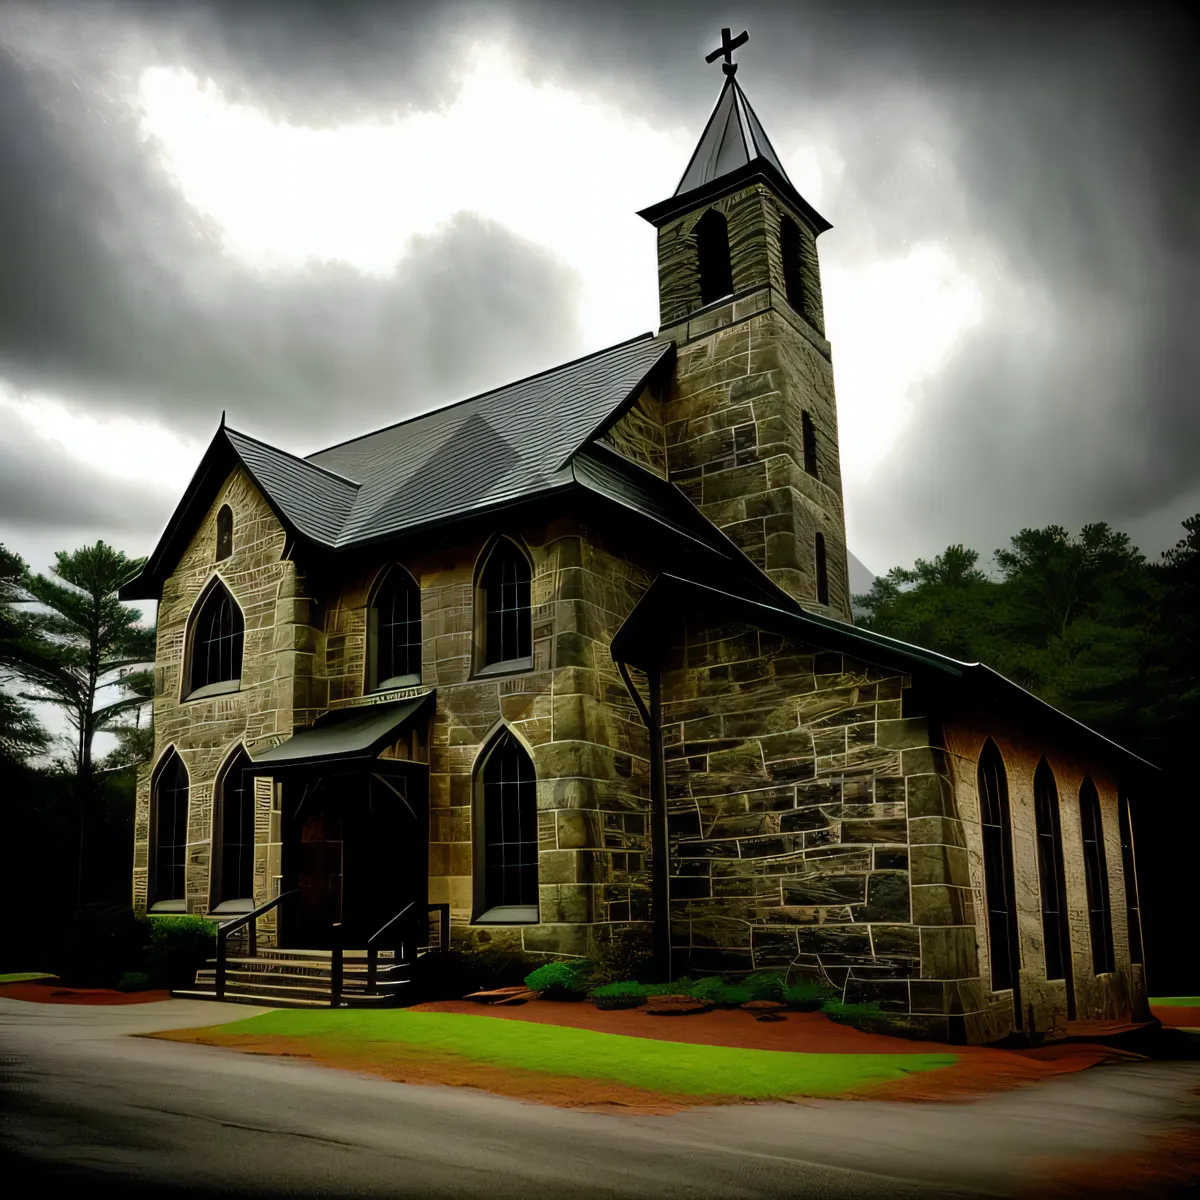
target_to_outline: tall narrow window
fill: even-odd
[[[216,520],[216,560],[221,561],[231,556],[233,547],[233,514],[229,505],[223,505],[218,512]]]
[[[829,604],[828,570],[825,540],[822,533],[816,532],[815,540],[816,597],[820,604]]]
[[[1054,775],[1044,757],[1036,769],[1034,780],[1035,810],[1037,837],[1040,893],[1047,979],[1066,979],[1069,1018],[1074,1019],[1074,991],[1062,845],[1059,801]]]
[[[1126,904],[1130,961],[1139,964],[1144,961],[1141,931],[1140,908],[1134,851],[1130,796],[1124,792],[1119,799],[1119,823]]]
[[[1080,794],[1081,824],[1089,914],[1089,924],[1094,974],[1114,971],[1114,961],[1108,877],[1098,792],[1090,778],[1085,778]]]
[[[536,780],[532,762],[520,743],[506,731],[496,740],[483,763],[480,775],[482,830],[477,848],[482,851],[482,868],[477,877],[482,888],[481,919],[497,921],[536,921],[538,917],[538,898]]]
[[[239,750],[220,778],[216,817],[215,842],[217,850],[214,878],[217,893],[214,899],[218,904],[241,900],[251,901],[253,896],[254,852],[255,831],[253,777],[250,773],[251,763],[245,752]]]
[[[480,599],[483,612],[482,630],[483,646],[482,661],[485,667],[504,663],[523,668],[531,665],[531,575],[529,563],[522,552],[507,538],[499,538],[489,555],[480,576]]]
[[[780,244],[786,297],[791,308],[801,317],[805,315],[803,267],[802,234],[796,222],[786,215],[781,218]]]
[[[817,444],[815,427],[810,415],[806,410],[802,410],[801,416],[804,471],[814,477],[818,477],[817,450]]]
[[[732,272],[727,221],[723,214],[715,209],[709,209],[696,225],[695,230],[701,297],[702,304],[706,305],[732,293],[733,289]]]
[[[370,664],[369,690],[408,685],[419,683],[421,676],[421,598],[419,586],[404,569],[397,566],[389,571],[377,589],[369,612]]]
[[[979,760],[978,775],[991,973],[992,990],[1014,989],[1015,1014],[1020,1017],[1020,1007],[1015,995],[1020,964],[1017,934],[1010,811],[1005,768],[995,743],[989,738]]]
[[[186,696],[192,698],[236,689],[241,674],[243,650],[244,622],[241,610],[221,580],[214,580],[193,618],[190,638]]]
[[[153,842],[151,892],[152,908],[182,911],[185,903],[188,808],[189,791],[187,771],[180,757],[172,751],[158,772],[153,791],[152,838]]]

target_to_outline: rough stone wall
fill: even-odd
[[[990,1041],[1003,1036],[1014,1028],[1012,992],[993,993],[991,987],[978,786],[978,761],[988,735],[994,740],[1004,762],[1012,821],[1015,888],[1021,966],[1019,977],[1023,1022],[1028,1027],[1031,1007],[1035,1028],[1044,1031],[1067,1021],[1066,981],[1046,979],[1037,851],[1033,777],[1043,755],[1054,773],[1058,792],[1077,1019],[1083,1020],[1149,1018],[1142,965],[1131,964],[1118,817],[1118,780],[1110,768],[1089,758],[1063,739],[1023,725],[997,711],[955,711],[945,717],[945,741],[960,818],[945,850],[954,857],[954,879],[970,891],[971,903],[963,912],[974,914],[980,964],[978,1009],[968,1019],[979,1028],[973,1040]],[[1115,971],[1096,976],[1093,969],[1080,818],[1080,787],[1089,775],[1099,793],[1110,893]]]
[[[828,614],[851,620],[833,379],[830,364],[781,311],[769,308],[737,318],[737,303],[709,315],[727,318],[722,325],[680,345],[673,388],[663,407],[671,477],[698,507],[786,591],[818,610],[814,536],[819,530],[825,538],[829,588]],[[817,476],[804,471],[801,425],[804,410],[812,417],[817,437]]]
[[[209,906],[214,790],[220,772],[240,744],[251,750],[291,735],[293,725],[323,708],[323,695],[311,685],[312,665],[320,647],[320,612],[304,594],[305,584],[294,563],[283,558],[286,533],[246,473],[238,467],[225,482],[165,586],[159,606],[153,709],[156,741],[153,762],[157,767],[172,746],[182,759],[190,776],[186,900],[187,912],[206,912]],[[245,625],[241,688],[234,693],[190,701],[179,697],[188,621],[198,598],[215,574],[220,576],[242,609]],[[151,771],[140,772],[137,796],[133,882],[134,907],[142,912],[154,900],[150,875]],[[269,813],[258,813],[255,898],[259,903],[268,898],[271,884],[268,860]],[[215,559],[216,513],[227,502],[233,511],[233,554],[219,563]]]
[[[786,299],[779,225],[785,203],[763,184],[756,184],[670,221],[659,230],[659,273],[663,336],[673,337],[679,348],[674,385],[663,406],[670,478],[777,583],[803,603],[850,622],[851,618],[836,406],[829,343],[825,340],[815,239],[800,215],[805,312],[797,315]],[[709,207],[723,211],[728,222],[734,292],[727,301],[701,307],[694,228]],[[815,534],[824,535],[830,603],[824,609],[817,602]],[[804,470],[802,415],[808,412],[816,432],[817,466],[815,477]]]
[[[912,1012],[911,980],[919,979],[922,950],[931,957],[945,953],[943,933],[935,930],[927,947],[914,919],[910,882],[909,813],[929,806],[927,796],[942,787],[923,722],[901,716],[906,676],[740,624],[718,625],[689,617],[684,643],[672,651],[663,684],[672,874],[670,885],[674,971],[736,971],[793,965],[827,980],[849,1000],[878,1001],[899,1015]]]
[[[597,440],[627,458],[664,479],[668,476],[666,447],[661,400],[651,388],[645,388],[631,409],[610,426]]]
[[[430,747],[429,902],[450,904],[453,940],[498,944],[535,952],[586,954],[618,926],[649,920],[649,881],[647,856],[648,754],[646,735],[607,650],[612,637],[651,578],[606,544],[602,533],[568,518],[502,530],[519,540],[532,558],[533,671],[500,676],[476,676],[473,671],[476,569],[486,543],[482,538],[430,554],[396,558],[422,587],[423,685],[437,688]],[[540,923],[527,926],[470,925],[475,909],[472,831],[475,768],[481,755],[503,725],[512,730],[533,757],[538,783]],[[334,706],[362,697],[365,676],[367,606],[372,583],[387,563],[380,562],[343,586],[327,605],[327,669]]]

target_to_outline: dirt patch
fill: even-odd
[[[56,982],[22,982],[0,984],[0,998],[4,998],[41,1003],[89,1005],[123,1005],[155,1002],[170,999],[170,992],[166,990],[154,990],[125,993],[110,989],[84,989],[64,987]]]
[[[734,1098],[669,1095],[611,1082],[516,1068],[500,1068],[458,1056],[432,1052],[404,1044],[374,1042],[356,1047],[336,1039],[223,1033],[215,1030],[195,1029],[155,1033],[147,1036],[159,1039],[233,1049],[245,1053],[285,1057],[382,1077],[392,1081],[418,1085],[468,1087],[521,1100],[579,1110],[640,1115],[667,1115],[689,1107],[739,1102]]]
[[[1091,1200],[1122,1200],[1126,1197],[1173,1197],[1190,1193],[1200,1179],[1200,1124],[1154,1135],[1139,1151],[1083,1162],[1072,1160],[1042,1160],[1038,1165],[1046,1177],[1025,1194],[1031,1200],[1058,1200],[1065,1197],[1087,1196]]]
[[[1179,1028],[1200,1028],[1200,1007],[1163,1005],[1161,1006],[1152,1006],[1151,1010],[1153,1015],[1161,1022],[1164,1027]]]

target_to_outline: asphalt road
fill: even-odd
[[[1152,1134],[1200,1119],[1200,1064],[1155,1062],[1107,1067],[967,1105],[829,1101],[703,1109],[665,1117],[628,1117],[566,1111],[455,1088],[409,1086],[297,1062],[126,1036],[249,1016],[258,1009],[187,1001],[108,1008],[42,1005],[0,1000],[0,1180],[8,1184],[86,1186],[88,1196],[240,1195],[536,1198],[831,1197],[1012,1195],[1027,1189],[1047,1158],[1089,1159],[1141,1149]]]

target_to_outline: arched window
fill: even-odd
[[[1119,799],[1119,824],[1127,916],[1130,962],[1139,964],[1143,962],[1143,948],[1141,930],[1140,910],[1131,818],[1131,803],[1128,793],[1122,793]]]
[[[478,770],[477,787],[476,875],[478,920],[504,923],[536,922],[538,918],[538,851],[535,771],[530,757],[512,734],[506,731],[495,740]]]
[[[709,209],[697,223],[695,230],[701,299],[702,304],[708,304],[732,293],[733,287],[727,220],[717,209]]]
[[[241,610],[221,580],[214,580],[194,614],[189,640],[189,661],[187,665],[185,698],[192,698],[236,690],[240,682],[243,652],[244,622]]]
[[[794,311],[803,318],[805,314],[803,268],[802,234],[796,222],[785,214],[781,219],[780,244],[786,298]]]
[[[815,538],[816,597],[820,604],[829,604],[828,568],[824,535],[817,531]]]
[[[810,415],[806,410],[802,410],[801,415],[802,431],[803,463],[805,472],[814,477],[818,477],[817,450],[816,432],[814,424]]]
[[[152,840],[150,892],[151,908],[161,911],[185,911],[185,898],[189,785],[187,770],[178,754],[171,751],[157,773],[153,787]]]
[[[233,514],[229,505],[223,505],[218,512],[216,522],[216,560],[221,561],[231,556],[233,547]]]
[[[1039,763],[1034,776],[1035,813],[1037,837],[1040,895],[1047,979],[1066,979],[1069,1018],[1074,1019],[1074,995],[1069,926],[1062,847],[1059,801],[1054,775],[1044,757]]]
[[[215,815],[214,846],[216,850],[213,877],[215,894],[213,904],[228,905],[236,901],[246,901],[252,908],[254,865],[255,823],[253,777],[250,772],[251,763],[244,750],[239,750],[220,777]]]
[[[1080,793],[1081,825],[1089,915],[1089,922],[1094,974],[1114,971],[1114,959],[1108,877],[1098,792],[1090,778],[1084,778]]]
[[[406,570],[397,566],[390,569],[376,590],[369,612],[369,671],[368,690],[416,684],[421,680],[421,596],[419,587]]]
[[[992,989],[996,991],[1013,988],[1016,1015],[1021,1016],[1016,994],[1020,961],[1017,935],[1011,824],[1005,767],[995,743],[988,739],[978,764],[978,783],[981,819]]]
[[[480,574],[479,600],[482,619],[479,630],[482,643],[480,661],[485,668],[502,664],[515,670],[532,666],[531,593],[531,574],[529,562],[515,544],[506,538],[499,538],[491,550]]]

